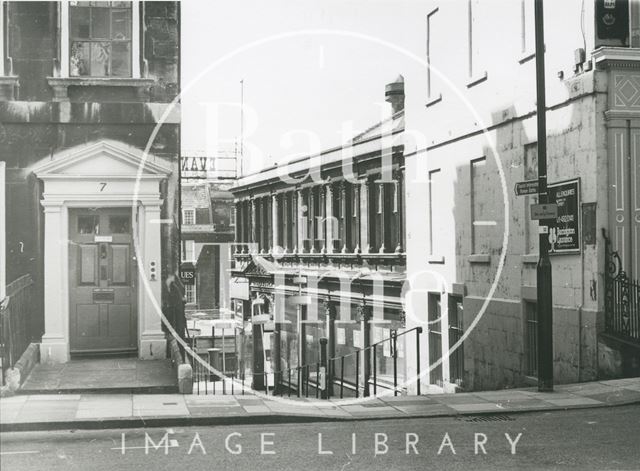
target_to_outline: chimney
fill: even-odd
[[[385,88],[385,100],[391,104],[394,115],[400,111],[404,110],[404,103],[405,99],[404,88],[404,79],[402,75],[399,75],[397,79],[393,82],[386,85]]]

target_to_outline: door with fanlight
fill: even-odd
[[[69,211],[69,296],[69,309],[70,349],[72,354],[106,352],[135,352],[137,348],[137,308],[136,267],[132,241],[132,208],[82,208]]]

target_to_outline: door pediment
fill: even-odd
[[[165,178],[171,174],[170,163],[150,154],[145,155],[142,150],[117,141],[109,140],[102,140],[93,143],[77,146],[54,154],[52,158],[39,162],[33,169],[34,174],[40,179],[44,180],[61,179],[91,179],[97,177],[104,179],[145,179],[160,180]]]

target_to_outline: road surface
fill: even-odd
[[[2,433],[0,447],[2,471],[21,470],[173,470],[325,470],[528,469],[640,469],[640,405],[618,407],[491,416],[300,424],[157,428],[118,430]]]

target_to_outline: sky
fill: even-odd
[[[384,103],[384,85],[421,65],[400,51],[405,50],[424,59],[426,35],[425,28],[406,28],[402,26],[415,22],[416,7],[425,8],[420,0],[237,0],[232,2],[196,0],[183,0],[182,5],[182,155],[220,151],[232,152],[239,147],[241,81],[243,81],[245,174],[275,163],[281,164],[294,157],[334,147],[388,115],[390,106]]]

